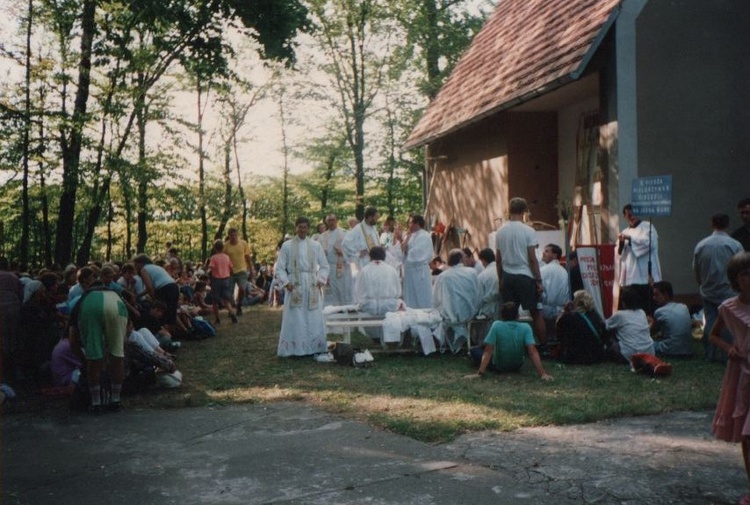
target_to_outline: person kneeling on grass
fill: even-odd
[[[471,356],[475,364],[479,364],[479,369],[476,375],[472,374],[466,378],[482,377],[487,370],[499,372],[516,371],[520,369],[524,361],[524,347],[537,372],[542,380],[550,381],[554,378],[544,370],[539,353],[536,348],[536,344],[530,325],[517,321],[518,315],[518,307],[513,301],[502,304],[501,313],[501,321],[494,322],[484,340],[484,346],[478,346],[471,349]]]

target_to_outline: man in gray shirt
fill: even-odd
[[[673,302],[673,288],[671,282],[661,281],[653,284],[653,298],[657,307],[650,322],[651,329],[659,334],[654,343],[654,348],[657,355],[668,357],[691,357],[693,353],[692,322],[688,308],[685,304]]]
[[[700,292],[703,304],[705,321],[703,341],[705,348],[705,359],[711,361],[717,358],[725,362],[726,356],[717,356],[717,349],[709,343],[708,335],[717,317],[719,305],[725,300],[735,295],[728,280],[726,270],[730,258],[743,250],[741,243],[729,236],[726,231],[729,225],[729,216],[725,214],[714,214],[712,218],[713,233],[699,242],[694,250],[693,267],[696,279],[700,286]],[[731,336],[726,331],[724,335],[725,340],[731,342]]]

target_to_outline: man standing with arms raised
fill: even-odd
[[[526,200],[522,198],[512,198],[509,203],[510,219],[500,227],[496,235],[496,262],[501,298],[505,303],[514,302],[521,305],[531,313],[535,334],[541,346],[546,345],[546,328],[541,309],[541,296],[544,289],[539,265],[536,254],[538,239],[535,231],[524,222],[528,207]]]
[[[378,210],[374,207],[366,207],[364,215],[364,220],[360,223],[354,226],[346,235],[342,243],[342,248],[351,261],[357,265],[357,271],[361,270],[369,261],[369,251],[374,247],[379,245],[379,235],[375,226],[378,220],[379,216]]]
[[[250,247],[246,241],[238,238],[238,232],[236,228],[230,228],[228,231],[228,238],[225,242],[223,252],[229,256],[232,264],[232,276],[231,274],[232,285],[237,287],[236,300],[236,304],[237,308],[236,312],[238,316],[242,314],[242,302],[248,281],[248,273],[253,271]]]

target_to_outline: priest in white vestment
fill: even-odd
[[[403,299],[407,307],[417,309],[427,309],[432,307],[432,292],[431,271],[429,266],[433,253],[433,247],[430,233],[424,230],[425,221],[421,215],[413,215],[409,222],[409,233],[403,240],[395,239],[400,242],[401,258],[403,265]]]
[[[478,277],[474,268],[466,267],[462,262],[465,253],[459,249],[454,249],[449,252],[448,261],[449,268],[437,276],[433,288],[433,306],[440,314],[445,326],[444,337],[444,342],[454,354],[458,352],[468,337],[467,323],[476,316],[479,306],[479,298]],[[448,331],[449,327],[453,331]]]
[[[384,315],[388,312],[394,312],[404,307],[401,298],[401,279],[396,269],[386,263],[386,250],[379,245],[370,250],[370,261],[362,270],[357,277],[356,284],[356,300],[360,311],[375,315]],[[378,340],[382,339],[382,328],[365,328],[366,335]]]
[[[324,251],[329,267],[329,275],[325,295],[325,306],[334,305],[348,305],[353,303],[352,288],[352,278],[350,265],[343,250],[342,245],[346,232],[338,227],[338,218],[333,214],[329,214],[325,221],[328,228],[318,239]]]
[[[482,272],[478,274],[479,298],[479,303],[478,316],[492,320],[499,319],[500,301],[499,284],[494,251],[490,248],[485,248],[479,252],[479,258],[484,268]]]
[[[349,260],[356,265],[358,272],[369,262],[369,251],[374,247],[379,245],[379,237],[376,226],[379,216],[377,209],[373,207],[365,208],[364,221],[354,226],[346,235],[342,243],[342,247]]]
[[[322,287],[328,282],[329,266],[320,243],[312,240],[307,236],[310,224],[306,217],[298,217],[295,223],[296,236],[282,244],[278,257],[276,275],[279,283],[285,290],[283,317],[277,353],[279,357],[312,355],[327,352],[327,340],[322,310],[323,306]]]

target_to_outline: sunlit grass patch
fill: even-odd
[[[355,368],[316,362],[311,358],[279,358],[275,355],[282,312],[262,307],[255,307],[245,312],[237,325],[222,325],[216,337],[202,342],[184,342],[178,361],[185,381],[181,390],[148,393],[128,400],[128,404],[139,406],[172,407],[219,404],[304,401],[335,414],[369,423],[374,426],[428,442],[448,441],[465,432],[489,429],[512,430],[520,427],[588,422],[615,417],[660,413],[670,411],[714,408],[724,368],[698,359],[673,362],[674,374],[668,378],[654,379],[632,373],[627,366],[608,363],[594,366],[574,366],[545,361],[545,367],[556,379],[548,383],[540,381],[528,362],[520,372],[499,375],[489,374],[482,380],[464,378],[473,371],[467,357],[445,355],[377,354],[373,367]],[[365,336],[354,334],[354,345],[378,349]]]

